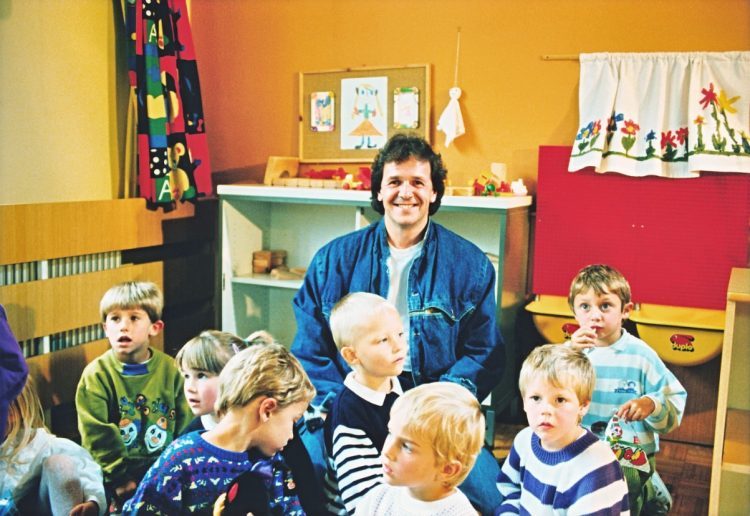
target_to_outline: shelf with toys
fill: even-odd
[[[283,343],[291,345],[296,329],[291,301],[302,283],[302,279],[276,279],[272,270],[270,274],[253,273],[253,253],[262,250],[284,250],[288,271],[300,273],[307,267],[316,251],[332,239],[376,221],[381,217],[370,206],[370,192],[359,190],[233,184],[218,186],[221,216],[221,233],[222,329],[243,336],[259,329],[267,329]],[[496,291],[500,324],[507,343],[509,356],[515,356],[512,349],[515,313],[523,304],[526,287],[530,196],[516,195],[492,197],[460,196],[443,196],[440,210],[432,219],[471,241],[490,256],[497,267]],[[515,392],[512,380],[506,385],[504,380],[493,399],[500,403],[505,395]]]

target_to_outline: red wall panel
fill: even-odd
[[[606,263],[619,269],[631,283],[634,301],[669,305],[724,309],[729,275],[732,267],[746,267],[748,262],[748,231],[750,219],[750,174],[705,173],[696,179],[636,178],[614,173],[599,174],[590,169],[572,173],[566,171],[571,148],[566,146],[541,146],[539,152],[539,164],[533,276],[534,294],[567,295],[571,280],[580,268],[593,263]]]

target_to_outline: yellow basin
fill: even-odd
[[[632,312],[630,318],[635,323],[640,338],[650,345],[665,362],[685,366],[693,366],[702,364],[717,356],[721,352],[725,317],[725,311],[719,310],[649,304],[644,303],[637,306]]]
[[[574,316],[568,305],[566,297],[551,295],[537,295],[534,300],[524,308],[532,314],[532,318],[537,329],[547,342],[554,343],[561,343],[567,340],[577,326]],[[575,325],[575,328],[570,327],[565,325]]]
[[[718,310],[650,304],[642,303],[631,312],[630,318],[635,324],[639,337],[654,349],[664,362],[684,366],[693,366],[703,364],[719,354],[722,346],[725,311]],[[525,307],[531,313],[535,326],[547,342],[558,343],[567,340],[572,332],[577,328],[577,324],[564,296],[544,295],[537,295],[535,299]]]

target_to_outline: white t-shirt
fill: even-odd
[[[388,301],[395,306],[402,319],[406,344],[407,344],[407,354],[404,364],[404,371],[411,371],[409,340],[410,332],[408,301],[408,282],[409,272],[416,256],[420,254],[424,244],[421,240],[419,243],[407,248],[401,249],[390,246],[390,255],[387,261],[389,276],[389,289],[387,297]]]
[[[477,511],[471,504],[466,495],[457,489],[450,495],[439,500],[428,502],[414,498],[407,487],[401,486],[393,486],[386,484],[380,484],[369,491],[361,500],[357,506],[355,516],[469,516],[476,515]]]

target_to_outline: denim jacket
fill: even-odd
[[[422,252],[414,260],[408,278],[410,330],[409,343],[413,378],[416,385],[440,380],[460,383],[482,400],[500,380],[505,358],[503,342],[496,319],[497,309],[494,293],[495,271],[485,254],[473,244],[430,220],[425,236]],[[383,219],[367,227],[331,241],[316,253],[308,270],[303,284],[293,300],[297,331],[291,350],[302,364],[317,389],[315,404],[320,404],[329,393],[337,394],[341,390],[345,376],[351,370],[335,347],[328,323],[333,305],[349,292],[366,291],[387,297],[389,282],[387,262],[390,253]]]

